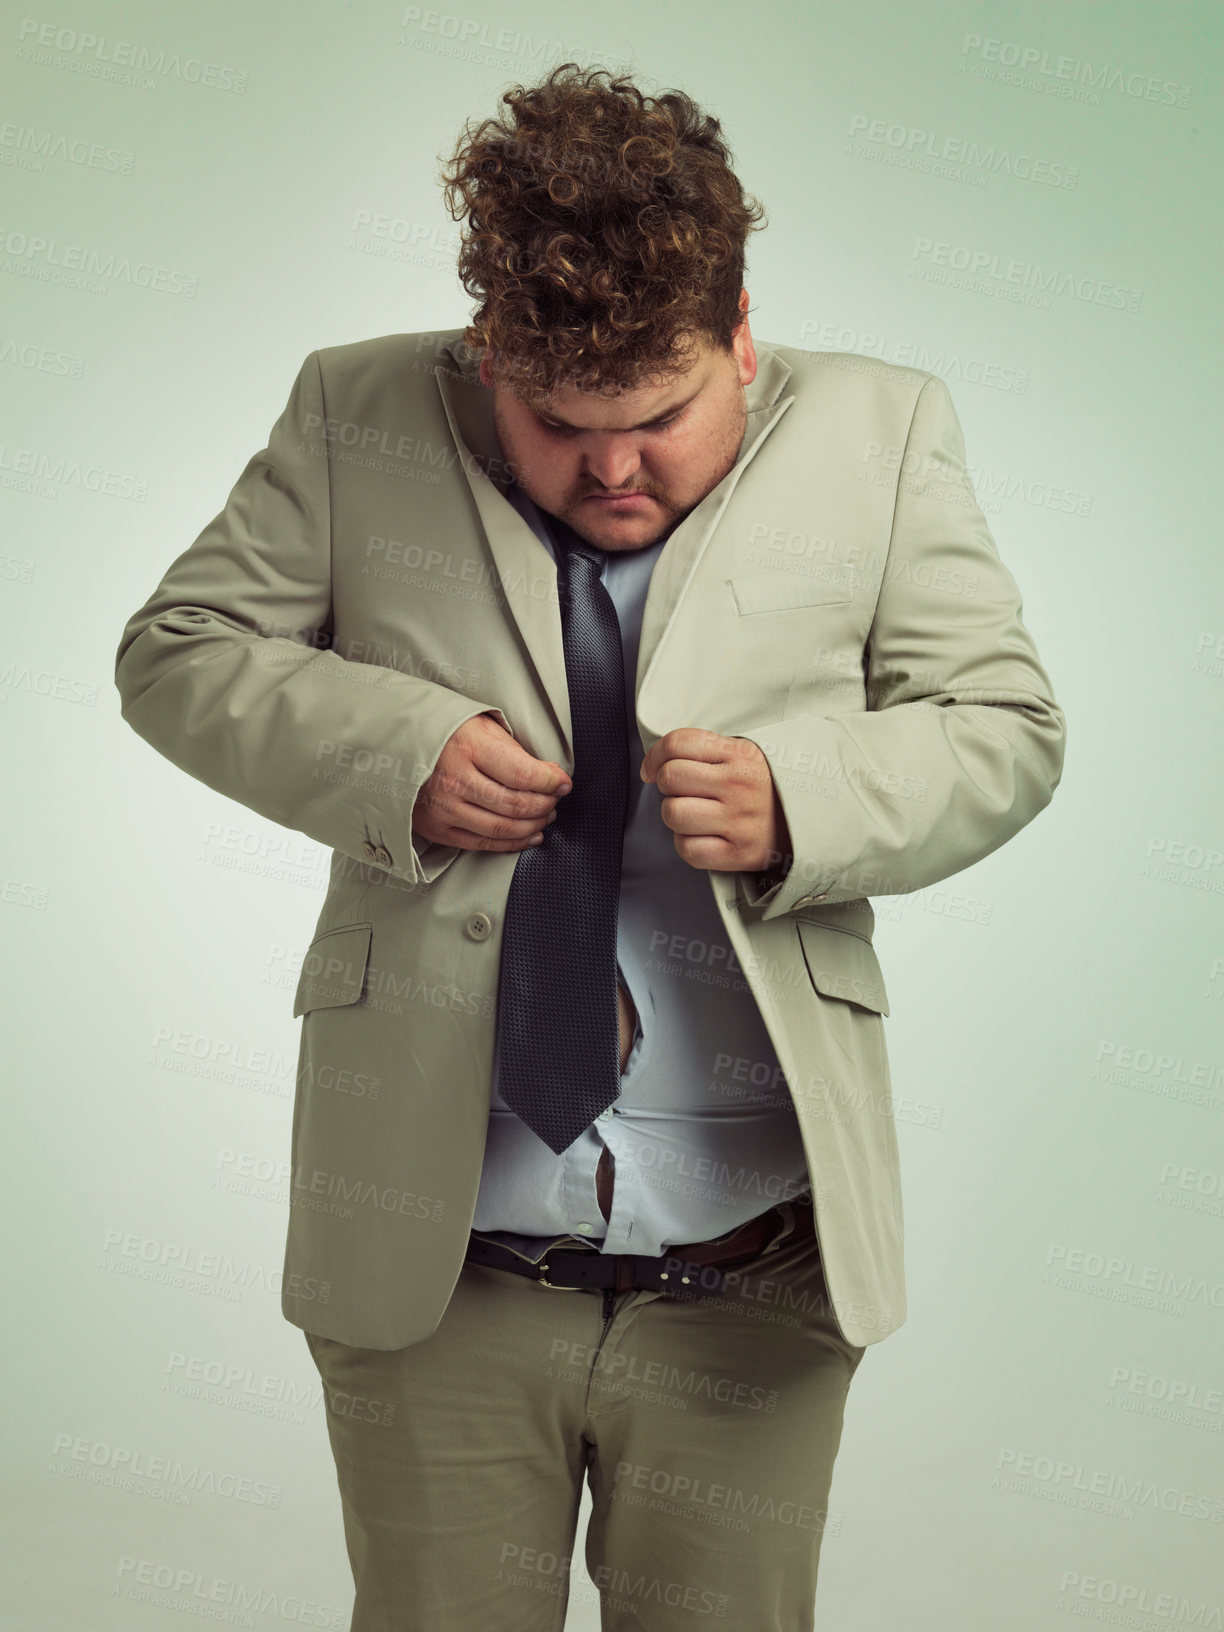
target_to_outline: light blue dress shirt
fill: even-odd
[[[667,540],[638,550],[605,553],[600,578],[615,604],[621,628],[630,765],[629,807],[624,838],[617,941],[618,971],[637,1009],[637,1021],[618,1100],[558,1156],[508,1107],[497,1091],[496,1049],[487,1144],[472,1229],[535,1260],[563,1241],[591,1242],[604,1252],[660,1256],[672,1247],[716,1238],[811,1187],[797,1117],[780,1064],[744,974],[726,938],[706,873],[682,860],[661,814],[659,789],[638,776],[644,754],[633,705],[642,616],[652,572]],[[505,494],[554,557],[558,549],[546,516],[513,482]],[[615,1162],[611,1218],[605,1221],[596,1196],[596,1168],[605,1145]]]

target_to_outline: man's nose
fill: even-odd
[[[585,474],[608,490],[614,490],[630,484],[641,466],[640,450],[632,438],[606,438],[588,447],[585,452]]]

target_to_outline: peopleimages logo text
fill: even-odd
[[[934,281],[945,281],[934,268],[966,274],[968,280],[981,280],[982,285],[1012,286],[1035,292],[1047,301],[1051,295],[1064,295],[1091,303],[1138,312],[1143,291],[1094,278],[1079,276],[1066,269],[1018,259],[1007,259],[995,252],[919,237],[915,241],[911,256],[912,261],[924,263],[921,268],[911,268]]]
[[[1054,56],[1046,49],[969,33],[964,37],[962,58],[1013,69],[1020,73],[1045,76],[1051,81],[1061,81],[1095,91],[1106,90],[1165,105],[1187,107],[1192,93],[1190,85],[1120,68],[1081,57]]]

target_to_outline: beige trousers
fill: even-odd
[[[783,1204],[780,1232],[758,1256],[735,1269],[729,1291],[688,1301],[645,1290],[619,1293],[607,1321],[599,1292],[553,1290],[505,1270],[465,1264],[441,1324],[429,1338],[399,1351],[364,1350],[306,1333],[321,1378],[356,1591],[351,1632],[561,1632],[565,1621],[583,1479],[593,1498],[584,1559],[598,1595],[602,1632],[723,1626],[736,1632],[811,1632],[822,1534],[838,1526],[828,1498],[848,1387],[865,1350],[844,1340],[829,1313],[809,1205]],[[571,1595],[596,1597],[578,1575]]]

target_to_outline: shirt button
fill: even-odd
[[[588,1235],[593,1233],[594,1227],[590,1222],[579,1222],[576,1227],[576,1233],[584,1235]]]
[[[596,1120],[603,1121],[610,1120],[614,1114],[613,1108],[609,1108],[597,1114]]]

